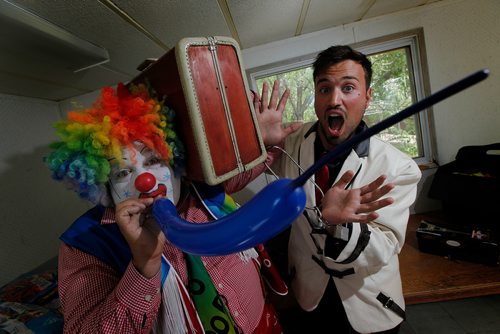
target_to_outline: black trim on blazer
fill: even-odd
[[[342,279],[345,276],[350,275],[355,273],[354,268],[349,268],[341,271],[329,268],[318,258],[316,256],[312,255],[312,260],[318,264],[325,272],[326,273],[331,276]]]
[[[345,260],[341,262],[338,263],[342,264],[345,264],[350,263],[357,259],[363,250],[365,249],[369,242],[371,233],[368,228],[366,224],[360,223],[359,223],[361,230],[360,237],[359,235],[358,241],[354,250],[349,257]]]
[[[404,320],[406,319],[405,312],[400,306],[393,301],[393,299],[385,295],[381,292],[376,296],[377,300],[381,302],[384,307],[389,309],[391,310],[398,315]]]

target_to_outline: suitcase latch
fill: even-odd
[[[206,38],[208,39],[208,41],[209,47],[208,47],[211,52],[214,52],[215,51],[217,47],[216,45],[216,41],[214,37],[210,36]]]

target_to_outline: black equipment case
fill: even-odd
[[[500,143],[481,146],[466,146],[459,149],[455,160],[438,168],[431,185],[428,196],[442,201],[443,211],[451,223],[462,225],[477,224],[487,226],[497,230],[500,225],[500,219],[497,213],[500,206],[500,154],[491,154],[496,151],[500,152]]]
[[[419,251],[433,254],[445,256],[451,259],[457,259],[494,266],[499,264],[500,249],[498,242],[498,235],[489,229],[474,227],[465,227],[444,223],[442,221],[422,220],[416,232]]]
[[[498,264],[499,258],[499,246],[500,218],[497,213],[500,206],[500,143],[480,146],[466,146],[459,149],[455,160],[438,168],[431,185],[429,192],[429,197],[441,200],[444,214],[445,222],[423,222],[417,232],[419,247],[422,251],[453,256],[459,258],[481,263]]]

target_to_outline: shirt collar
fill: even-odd
[[[104,209],[105,210],[100,222],[101,225],[110,224],[116,223],[115,216],[115,212],[114,208],[108,207]]]

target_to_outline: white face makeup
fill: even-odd
[[[115,204],[117,204],[131,198],[147,197],[151,197],[155,198],[159,195],[168,199],[177,204],[180,194],[180,179],[175,177],[172,169],[162,160],[156,156],[154,152],[141,143],[134,143],[134,147],[131,151],[128,147],[122,149],[122,152],[125,164],[121,165],[116,161],[111,161],[110,186],[111,195]]]

